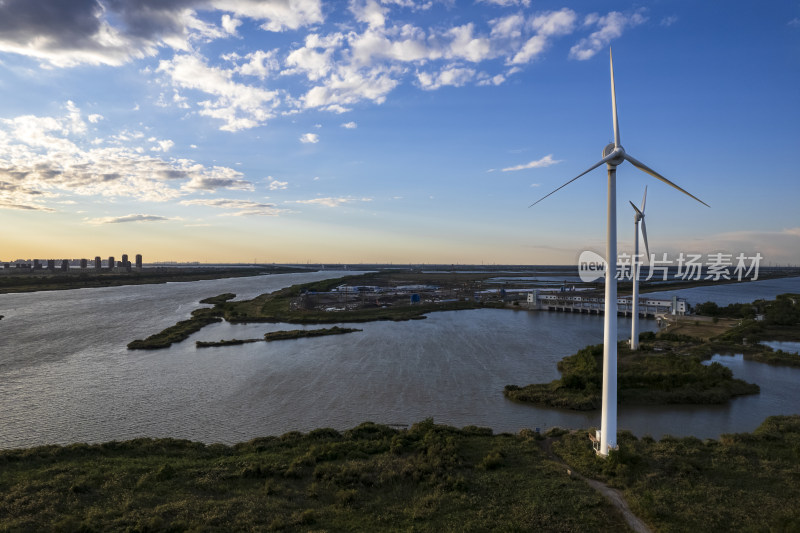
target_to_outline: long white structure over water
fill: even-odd
[[[590,295],[573,292],[549,292],[545,293],[533,291],[527,295],[528,308],[538,310],[561,311],[594,314],[601,314],[605,312],[605,298],[595,295]],[[641,316],[654,318],[660,315],[685,315],[689,309],[685,298],[674,296],[667,298],[655,298],[649,297],[638,298],[637,313]],[[624,316],[632,316],[634,309],[632,299],[625,297],[617,297],[617,313]]]

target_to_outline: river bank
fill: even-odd
[[[152,350],[166,348],[177,342],[181,342],[207,325],[224,320],[232,324],[265,323],[307,324],[358,323],[380,321],[400,321],[424,319],[427,314],[439,311],[451,311],[503,306],[503,301],[483,302],[468,298],[448,298],[412,303],[407,296],[383,304],[362,302],[349,307],[349,295],[344,291],[327,298],[342,307],[330,307],[327,303],[320,304],[317,294],[322,293],[330,296],[332,289],[345,284],[373,282],[379,279],[385,283],[389,283],[395,272],[382,273],[343,277],[295,285],[270,293],[266,293],[249,300],[231,301],[236,295],[228,293],[204,299],[199,303],[212,304],[211,308],[206,307],[193,310],[190,318],[143,339],[138,339],[130,342],[127,348]]]
[[[16,274],[0,274],[0,294],[63,290],[149,284],[159,284],[171,282],[185,282],[255,276],[270,274],[284,274],[304,271],[296,268],[277,266],[264,266],[262,267],[205,267],[183,268],[176,267],[148,268],[140,271],[134,270],[127,272],[99,272],[87,270],[75,272],[48,272]]]
[[[759,299],[750,304],[733,304],[723,308],[711,303],[698,305],[699,309],[711,310],[715,316],[668,317],[666,327],[657,333],[647,332],[640,334],[640,348],[634,352],[625,341],[618,344],[618,397],[620,405],[701,404],[722,404],[737,396],[760,393],[759,386],[733,377],[733,372],[718,362],[703,363],[717,354],[741,354],[747,360],[779,366],[800,367],[800,356],[775,349],[759,341],[800,340],[800,294],[783,294],[772,300]],[[504,395],[511,400],[536,405],[577,410],[592,410],[601,408],[603,345],[595,345],[583,349],[559,361],[558,366],[562,378],[546,383],[535,383],[524,386],[506,385]]]
[[[634,513],[655,531],[793,530],[800,521],[800,509],[785,503],[798,500],[796,443],[800,436],[800,416],[767,418],[754,433],[723,435],[721,439],[701,441],[695,438],[638,439],[627,433],[620,434],[620,449],[603,460],[594,455],[585,431],[552,430],[545,436],[525,429],[516,434],[493,434],[491,430],[472,426],[458,429],[423,420],[404,431],[367,422],[344,432],[329,429],[261,438],[232,446],[168,439],[147,439],[91,445],[51,446],[0,452],[0,529],[5,530],[268,530],[308,530],[391,531],[410,529],[428,531],[501,530],[549,531],[620,530],[627,528],[619,511],[571,470],[620,489]],[[550,458],[551,449],[570,467]]]

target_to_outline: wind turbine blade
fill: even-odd
[[[641,218],[645,217],[644,216],[642,212],[633,203],[629,201],[632,207]]]
[[[680,187],[634,158],[627,153],[625,153],[624,158],[636,167],[685,194],[689,196],[704,205],[710,207],[709,205]]]
[[[641,210],[643,216],[644,215],[646,199],[647,191],[647,187],[646,185],[645,189],[641,206]]]
[[[615,148],[620,146],[620,137],[618,119],[616,100],[615,87],[613,63],[612,51],[610,47],[609,51],[610,63],[611,84],[613,116],[614,138]]]
[[[642,218],[641,223],[641,228],[647,255],[647,259],[649,263],[650,257],[649,248],[648,244],[646,228],[645,222],[644,218]]]
[[[565,183],[559,187],[538,200],[528,207],[532,207],[553,194],[593,170],[605,163],[611,160],[616,155],[612,153],[602,159],[597,163],[591,167],[574,178]]]

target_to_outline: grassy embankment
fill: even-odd
[[[209,268],[200,267],[194,268],[147,268],[141,271],[134,271],[122,273],[95,271],[40,273],[4,274],[0,276],[0,293],[13,293],[115,286],[147,284],[157,284],[171,282],[183,282],[238,277],[245,277],[269,274],[289,273],[301,271],[290,267],[270,266],[253,268],[225,268],[221,267]]]
[[[774,300],[757,300],[753,303],[733,304],[724,307],[708,302],[697,306],[697,311],[711,318],[712,322],[720,322],[724,320],[738,320],[736,326],[714,338],[717,342],[745,346],[736,353],[743,353],[744,359],[775,365],[800,367],[800,356],[758,344],[762,341],[789,341],[800,342],[800,294],[781,294]],[[756,320],[757,315],[761,320]]]
[[[147,350],[167,348],[173,343],[182,341],[209,324],[222,321],[218,308],[236,295],[231,293],[226,293],[217,296],[204,299],[199,303],[212,304],[213,308],[200,308],[192,311],[190,319],[184,320],[142,340],[134,340],[127,345],[127,349],[143,349]]]
[[[355,284],[373,284],[384,283],[396,274],[389,272],[346,277],[292,286],[272,293],[261,295],[249,301],[228,303],[223,310],[225,319],[233,323],[240,322],[283,322],[295,324],[319,324],[343,322],[364,322],[386,320],[398,321],[418,319],[423,319],[427,313],[437,311],[471,309],[482,306],[478,302],[461,300],[457,301],[399,305],[388,307],[368,308],[343,311],[327,311],[304,307],[299,304],[306,299],[313,300],[315,293],[328,291],[344,283]]]
[[[268,342],[297,339],[302,338],[344,334],[361,331],[360,329],[352,328],[343,328],[335,326],[330,328],[324,328],[305,330],[284,330],[266,333],[263,339],[246,339],[242,340],[238,339],[214,341],[196,341],[197,348],[204,347],[215,347],[237,345],[264,341]]]
[[[716,354],[742,354],[745,359],[771,364],[800,367],[800,356],[775,350],[758,342],[764,340],[800,340],[800,296],[787,294],[770,301],[760,300],[750,304],[736,304],[723,308],[708,303],[698,305],[698,310],[715,316],[680,317],[666,330],[655,335],[649,332],[640,335],[640,349],[632,352],[624,341],[618,345],[618,397],[621,404],[698,404],[723,403],[738,395],[759,393],[758,386],[733,378],[729,369],[717,363],[706,365],[701,363]],[[557,363],[563,377],[548,383],[523,386],[507,385],[504,391],[505,396],[512,400],[540,405],[580,410],[592,410],[600,407],[602,383],[602,344],[585,348]],[[757,315],[764,315],[760,321],[753,319]]]
[[[326,311],[305,308],[300,304],[307,298],[313,298],[315,293],[328,291],[343,283],[365,283],[381,277],[380,273],[360,276],[352,276],[296,285],[271,293],[261,295],[251,300],[230,302],[234,295],[222,295],[204,300],[200,303],[211,303],[215,307],[198,309],[192,312],[192,317],[143,340],[135,340],[128,344],[128,349],[156,349],[168,347],[174,342],[180,342],[206,325],[224,320],[234,323],[263,322],[274,323],[282,322],[296,324],[325,324],[347,322],[364,322],[384,320],[400,321],[425,318],[426,313],[438,311],[472,309],[483,306],[479,303],[465,300],[408,305],[398,305],[382,308],[371,308],[342,311]]]
[[[566,435],[553,445],[554,451],[576,470],[586,476],[601,480],[621,490],[633,512],[658,532],[696,531],[800,531],[800,507],[791,503],[800,501],[800,415],[769,417],[752,433],[722,435],[719,440],[700,440],[694,437],[678,438],[666,437],[658,441],[648,437],[638,439],[627,431],[619,434],[619,450],[611,452],[608,459],[600,459],[595,454],[585,432],[576,432]]]
[[[368,422],[343,433],[327,429],[262,438],[233,446],[203,444],[170,439],[143,439],[94,445],[49,446],[0,452],[0,531],[185,531],[189,530],[346,531],[627,531],[619,512],[585,483],[569,475],[563,465],[549,459],[538,436],[525,429],[517,435],[492,435],[490,430],[472,427],[459,430],[424,421],[402,431]],[[769,417],[753,434],[723,435],[719,441],[692,438],[639,439],[621,432],[618,449],[602,460],[595,455],[585,432],[551,431],[547,443],[575,470],[621,489],[632,510],[656,531],[796,531],[800,522],[800,487],[800,416]]]
[[[624,522],[616,510],[586,484],[569,479],[563,467],[546,459],[532,435],[491,435],[491,431],[473,427],[460,430],[423,422],[404,432],[368,423],[342,433],[329,429],[256,439],[236,446],[206,445],[186,441],[141,439],[120,443],[0,451],[0,530],[18,531],[197,531],[392,531],[401,530],[430,531],[552,531],[625,530]]]
[[[718,363],[707,365],[701,364],[702,357],[690,352],[697,344],[687,339],[660,340],[657,353],[654,346],[642,345],[638,351],[631,351],[626,344],[620,343],[618,347],[618,399],[621,404],[713,404],[724,403],[734,396],[758,393],[759,387],[734,378],[730,369]],[[557,363],[563,377],[546,384],[532,384],[522,387],[507,384],[503,394],[511,400],[545,406],[578,410],[591,410],[601,408],[603,344],[587,347]]]

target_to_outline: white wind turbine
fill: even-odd
[[[638,313],[639,299],[639,270],[638,266],[639,246],[639,224],[641,221],[641,226],[642,236],[644,240],[648,262],[650,257],[645,222],[645,209],[647,190],[646,186],[641,205],[641,209],[637,208],[631,201],[630,203],[635,212],[634,218],[635,226],[634,254],[632,260],[632,281],[633,285],[632,304],[632,328],[630,346],[632,350],[637,350],[639,345],[639,317]]]
[[[603,381],[601,416],[600,447],[598,453],[602,456],[607,456],[610,449],[616,449],[617,427],[617,292],[616,269],[617,247],[616,208],[616,167],[626,160],[637,168],[709,207],[706,203],[700,200],[628,154],[621,145],[617,112],[612,52],[610,48],[609,54],[610,58],[611,88],[614,138],[614,143],[606,146],[603,151],[603,158],[585,171],[535,202],[531,207],[603,164],[607,164],[608,182],[607,205],[607,233],[605,287]]]

